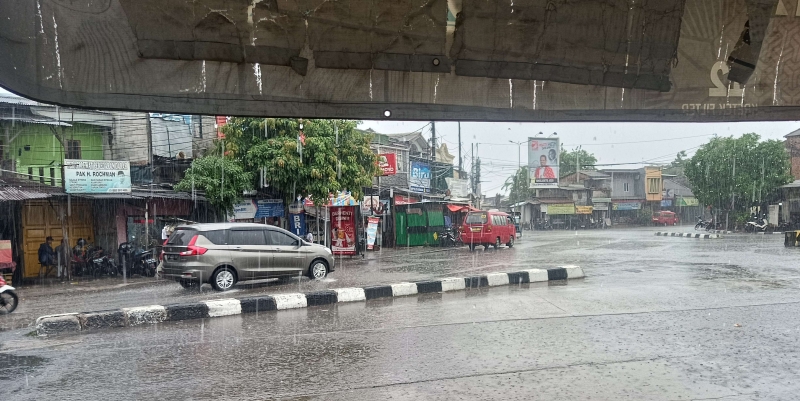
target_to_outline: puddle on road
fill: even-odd
[[[47,359],[42,357],[7,354],[0,353],[0,381],[8,380],[28,374],[30,374],[37,368],[43,366]]]
[[[768,278],[759,273],[739,265],[727,263],[714,264],[700,263],[687,263],[687,265],[699,267],[693,271],[699,273],[698,279],[705,281],[726,280],[731,281],[733,286],[730,290],[738,290],[751,291],[756,288],[763,289],[770,289],[785,288],[791,285],[788,281]]]

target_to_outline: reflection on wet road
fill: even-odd
[[[781,236],[729,236],[718,241],[654,237],[654,229],[530,233],[512,249],[482,251],[422,249],[388,251],[365,260],[343,260],[328,281],[314,282],[307,279],[239,286],[233,293],[190,293],[171,283],[144,284],[98,291],[77,291],[49,297],[34,293],[20,304],[19,327],[43,312],[90,310],[211,298],[397,282],[418,279],[571,264],[581,264],[588,278],[564,283],[542,283],[401,298],[165,324],[46,339],[25,337],[25,329],[6,326],[0,337],[0,387],[8,390],[2,399],[354,399],[511,399],[564,399],[791,399],[800,390],[794,374],[800,367],[796,318],[800,310],[800,276],[797,272],[800,250],[783,248]]]

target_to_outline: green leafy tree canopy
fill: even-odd
[[[580,162],[580,170],[594,170],[597,163],[597,159],[595,155],[583,149],[578,148],[568,151],[562,147],[560,154],[559,173],[560,177],[564,177],[572,174],[576,172],[576,164]]]
[[[728,137],[715,137],[698,149],[694,156],[687,160],[684,167],[684,172],[690,183],[694,194],[703,205],[710,205],[720,210],[730,211],[733,204],[735,210],[743,210],[751,206],[755,206],[769,200],[776,195],[779,187],[793,181],[790,172],[789,156],[782,142],[777,140],[760,141],[760,136],[754,133],[747,133],[738,138]]]
[[[242,165],[232,158],[213,155],[195,159],[192,163],[191,167],[187,170],[184,178],[176,185],[175,190],[190,192],[194,190],[202,191],[210,204],[220,211],[231,212],[235,203],[241,201],[244,190],[252,188],[253,176],[251,172],[245,171]]]
[[[530,187],[529,176],[529,169],[526,167],[522,167],[513,175],[507,178],[502,188],[505,192],[510,190],[509,197],[512,203],[518,203],[527,200],[533,195],[533,191]]]
[[[346,189],[357,199],[363,198],[363,188],[372,186],[372,178],[380,173],[376,156],[370,148],[371,135],[355,129],[359,121],[347,120],[302,120],[305,142],[301,157],[298,148],[299,120],[289,119],[234,118],[223,128],[226,150],[231,157],[239,161],[247,170],[259,178],[263,167],[266,182],[283,193],[286,200],[291,201],[294,195],[310,196],[318,204],[327,202],[329,194]]]

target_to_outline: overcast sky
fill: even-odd
[[[634,168],[647,164],[670,163],[679,151],[686,150],[690,157],[698,147],[706,142],[715,134],[722,136],[738,136],[744,133],[754,132],[767,139],[783,139],[784,135],[800,127],[800,121],[788,122],[722,123],[480,123],[469,122],[461,123],[462,154],[465,170],[469,170],[472,143],[480,144],[478,154],[482,160],[482,192],[488,196],[501,192],[500,188],[507,177],[515,172],[518,160],[519,146],[508,141],[522,141],[541,132],[547,136],[555,132],[568,150],[579,146],[595,155],[599,164],[616,164],[612,168]],[[430,139],[430,126],[428,121],[414,122],[365,121],[360,127],[372,129],[380,133],[397,133],[412,132],[424,126],[424,137]],[[457,156],[458,142],[458,125],[454,122],[436,122],[437,143],[445,142],[451,153]],[[524,145],[521,150],[521,164],[526,165],[526,156]]]

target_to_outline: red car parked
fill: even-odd
[[[516,235],[515,225],[513,219],[506,213],[495,210],[472,212],[466,216],[462,229],[462,241],[469,246],[470,250],[474,250],[476,246],[483,245],[485,250],[490,246],[494,246],[496,250],[501,244],[505,244],[509,247],[513,247]]]
[[[676,226],[679,222],[679,217],[674,212],[668,211],[661,211],[653,214],[652,221],[655,225],[671,225]]]

